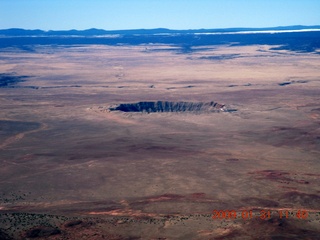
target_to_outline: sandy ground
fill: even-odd
[[[136,46],[112,46],[34,47],[33,53],[12,49],[1,52],[0,73],[29,77],[12,88],[0,88],[1,117],[0,122],[0,163],[0,239],[35,237],[46,239],[279,239],[315,239],[320,233],[320,162],[320,88],[319,55],[271,50],[269,46],[232,47],[228,46],[212,47],[186,54],[178,53],[172,46],[154,45]],[[111,112],[107,109],[114,104],[157,100],[170,101],[218,102],[238,111],[214,113],[131,113]],[[228,219],[228,211],[236,211],[236,219]],[[214,210],[223,211],[215,218]]]

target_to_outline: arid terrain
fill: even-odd
[[[192,47],[192,51],[181,52],[177,46],[171,44],[107,45],[33,45],[31,50],[12,46],[1,49],[0,62],[0,165],[0,239],[265,239],[318,239],[320,232],[320,54],[279,49],[274,46],[256,44],[239,46],[227,44]],[[221,215],[215,219],[214,210],[237,212],[236,219]],[[252,217],[246,216],[252,210]]]

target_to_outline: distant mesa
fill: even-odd
[[[109,110],[111,111],[134,112],[154,113],[157,112],[195,112],[199,113],[204,112],[227,112],[236,111],[235,109],[229,110],[222,104],[217,103],[212,101],[210,102],[181,102],[161,101],[157,101],[153,102],[151,101],[149,102],[126,103],[122,103],[114,107],[110,107]]]
[[[47,45],[59,46],[86,45],[102,45],[119,46],[123,45],[138,46],[145,44],[158,44],[170,46],[170,47],[163,48],[147,51],[175,51],[180,54],[189,54],[200,50],[202,51],[209,46],[213,46],[230,44],[232,46],[268,45],[274,46],[269,50],[285,50],[299,52],[320,54],[319,50],[320,44],[318,40],[320,35],[320,26],[288,26],[286,27],[256,28],[236,28],[214,29],[202,29],[174,30],[162,28],[152,29],[110,30],[97,29],[77,30],[66,30],[60,31],[52,30],[48,31],[38,30],[29,30],[16,28],[10,29],[0,29],[0,49],[5,48],[17,48],[29,52],[34,52],[36,46]],[[235,54],[222,54],[202,57],[204,59],[216,61],[236,59],[241,57],[241,55]]]
[[[277,84],[280,86],[284,86],[289,85],[293,82],[284,82]]]
[[[17,28],[4,29],[0,29],[0,35],[11,36],[101,36],[113,34],[128,35],[148,35],[175,34],[198,34],[205,33],[203,34],[218,33],[231,33],[246,32],[244,33],[253,32],[259,32],[264,33],[269,32],[308,31],[316,31],[320,29],[319,25],[308,26],[298,25],[293,26],[281,26],[277,27],[255,28],[227,28],[205,29],[199,29],[177,30],[169,29],[165,28],[143,29],[116,30],[108,30],[92,28],[84,30],[78,30],[74,29],[70,30],[52,30],[46,31],[38,29],[32,29],[34,30]]]
[[[21,82],[26,81],[22,79],[28,78],[28,76],[19,76],[14,73],[0,73],[0,88],[9,88],[18,83]]]
[[[296,81],[290,81],[279,83],[277,84],[280,86],[284,86],[297,83],[308,83],[308,81],[306,80],[300,80]]]

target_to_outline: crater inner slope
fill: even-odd
[[[114,107],[110,107],[109,110],[111,111],[134,112],[144,112],[148,113],[157,112],[212,112],[229,111],[225,107],[225,105],[214,102],[213,101],[209,102],[184,102],[156,101],[145,101],[147,102],[127,103],[122,103]]]

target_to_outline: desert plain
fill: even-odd
[[[194,47],[188,52],[181,52],[177,46],[161,44],[121,45],[93,45],[35,45],[28,50],[11,47],[1,49],[0,64],[0,77],[12,81],[0,89],[0,233],[1,239],[235,239],[316,239],[320,233],[320,54],[277,49],[268,45],[233,46],[229,44],[213,46]],[[112,107],[125,103],[153,102],[157,101],[199,103],[215,102],[225,107],[214,111],[132,112],[110,111]],[[215,219],[214,210],[237,212],[236,218],[220,215]]]

